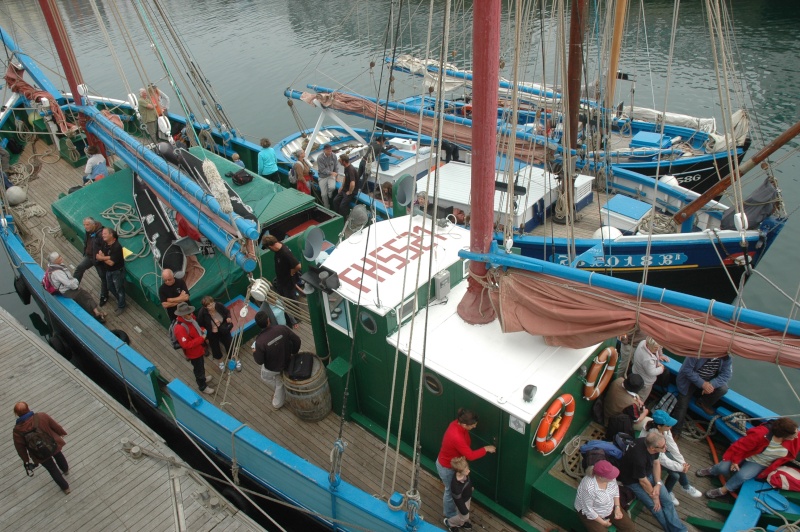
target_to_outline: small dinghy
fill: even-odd
[[[141,222],[145,234],[157,262],[162,269],[168,268],[172,270],[176,278],[183,278],[186,268],[187,261],[185,253],[179,242],[180,239],[162,204],[155,195],[138,175],[134,174],[133,185],[133,197]]]

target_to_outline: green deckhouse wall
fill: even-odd
[[[435,473],[435,462],[444,432],[460,407],[467,407],[479,414],[480,422],[471,434],[473,448],[491,444],[497,445],[498,452],[471,463],[472,478],[478,491],[477,499],[521,526],[525,524],[512,518],[532,510],[561,523],[565,511],[575,514],[571,507],[575,490],[548,474],[548,470],[559,460],[564,443],[582,431],[589,422],[591,403],[582,399],[583,382],[578,375],[570,376],[560,391],[548,401],[548,405],[563,393],[571,393],[576,402],[576,409],[570,429],[558,449],[546,457],[532,447],[541,415],[520,434],[509,426],[510,416],[499,408],[432,371],[427,369],[423,395],[423,409],[420,438],[423,465]],[[398,373],[396,380],[392,373],[395,366],[395,350],[385,339],[396,330],[398,318],[394,311],[383,317],[350,304],[350,317],[356,328],[347,415],[380,437],[384,438],[391,400],[392,383],[396,381],[391,431],[395,442],[398,432],[406,358],[401,352],[397,361]],[[351,368],[351,337],[329,326],[327,330],[332,359],[328,369],[335,412],[341,412],[343,393],[348,372]],[[421,369],[417,362],[412,361],[405,401],[405,414],[400,430],[403,452],[409,454],[413,440]],[[358,313],[370,315],[377,324],[377,331],[370,335],[362,326]],[[463,280],[462,265],[460,261],[449,268],[453,286]],[[419,289],[419,307],[426,305],[428,285]],[[438,393],[427,387],[432,382]],[[431,501],[425,504],[439,505],[440,501]]]

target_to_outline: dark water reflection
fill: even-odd
[[[298,128],[282,94],[287,87],[301,89],[308,83],[351,90],[374,96],[386,96],[386,78],[380,68],[383,56],[391,53],[383,39],[388,22],[389,2],[251,0],[164,0],[169,16],[206,75],[235,126],[252,141],[266,135],[275,141]],[[675,3],[665,0],[647,0],[644,15],[639,4],[631,8],[620,69],[636,75],[635,103],[689,114],[721,117],[706,28],[707,18],[703,2],[681,2],[670,79],[667,75]],[[757,146],[781,132],[798,119],[800,12],[792,0],[739,0],[732,3],[737,47],[732,47],[747,96],[741,104],[752,110],[752,126]],[[82,0],[61,0],[60,5],[84,75],[93,92],[123,98],[126,92],[89,3]],[[775,367],[737,359],[733,385],[754,399],[784,414],[798,411],[798,402]],[[53,69],[52,51],[36,1],[4,0],[0,6],[0,20],[29,53]],[[792,296],[797,292],[800,251],[797,215],[792,217],[759,271]],[[134,43],[146,40],[133,3],[98,0],[103,25],[110,33],[132,89],[142,86],[114,22],[117,14],[125,21]],[[398,51],[424,54],[430,5],[426,2],[406,7],[402,15],[403,44]],[[772,159],[783,163],[776,169],[790,213],[800,205],[800,159],[794,151],[800,144],[794,141]],[[747,307],[785,315],[792,305],[760,278],[753,278],[745,291]],[[456,11],[451,18],[451,60],[463,66],[471,45],[470,20]],[[154,53],[139,45],[140,59],[151,78],[166,87]],[[397,73],[395,97],[420,92],[419,81]],[[442,38],[441,20],[445,2],[435,1],[431,50]],[[509,78],[514,45],[507,36],[501,42],[505,76]],[[303,127],[311,127],[317,117],[312,109],[296,101]],[[545,40],[552,46],[554,38],[549,10],[543,23]],[[0,305],[25,314],[12,296],[0,296]],[[541,70],[537,51],[531,50],[527,73]],[[746,177],[750,186],[764,178],[755,171]],[[800,382],[800,372],[788,371],[790,382]],[[541,39],[538,29],[531,34],[533,43]],[[504,27],[509,27],[509,15],[504,11]],[[348,118],[353,125],[364,126],[364,122]],[[623,98],[629,101],[630,89],[627,85]],[[589,76],[597,76],[592,64]],[[4,281],[2,292],[11,289]],[[555,68],[546,64],[550,76]]]

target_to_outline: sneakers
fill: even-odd
[[[670,492],[669,494],[672,502],[675,507],[679,506],[680,504],[678,500],[673,493]]]
[[[69,472],[69,469],[68,469],[64,471],[63,470],[62,475],[67,476],[68,476]]]
[[[695,475],[698,477],[709,477],[713,475],[711,471],[711,468],[703,468],[705,469],[696,470]]]
[[[715,488],[706,492],[705,495],[707,498],[712,499],[718,498],[723,496],[727,494],[724,491],[723,493],[722,488]]]
[[[224,372],[225,368],[225,362],[220,362],[218,365],[220,371],[223,372]]]
[[[215,389],[209,386],[206,386],[201,392],[209,395],[213,394],[215,391]]]
[[[691,486],[689,486],[685,488],[682,487],[683,491],[689,495],[689,496],[694,498],[698,498],[702,496],[702,492],[701,492],[693,486],[689,485]]]
[[[70,488],[67,488],[63,490],[63,492],[65,495],[69,495],[71,492]]]
[[[459,529],[459,527],[454,527],[450,525],[448,519],[444,517],[443,522],[445,529],[451,532],[457,532]]]
[[[467,530],[471,530],[473,527],[471,523],[472,522],[466,521],[461,527],[462,529]]]
[[[242,365],[241,361],[237,360],[236,363],[236,371],[242,371]]]
[[[99,306],[101,307],[105,305],[108,301],[108,298],[106,297],[101,297],[99,300]]]
[[[206,383],[208,383],[212,382],[213,378],[213,376],[209,375],[205,375]]]

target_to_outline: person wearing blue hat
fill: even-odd
[[[673,492],[676,483],[680,483],[681,487],[685,493],[694,498],[702,497],[702,492],[691,485],[686,474],[690,467],[682,455],[672,435],[671,429],[678,421],[663,410],[655,410],[652,414],[652,419],[646,427],[649,432],[657,432],[664,436],[667,449],[659,454],[659,461],[663,470],[668,474],[664,486],[671,498],[674,505],[678,506],[679,502]]]

